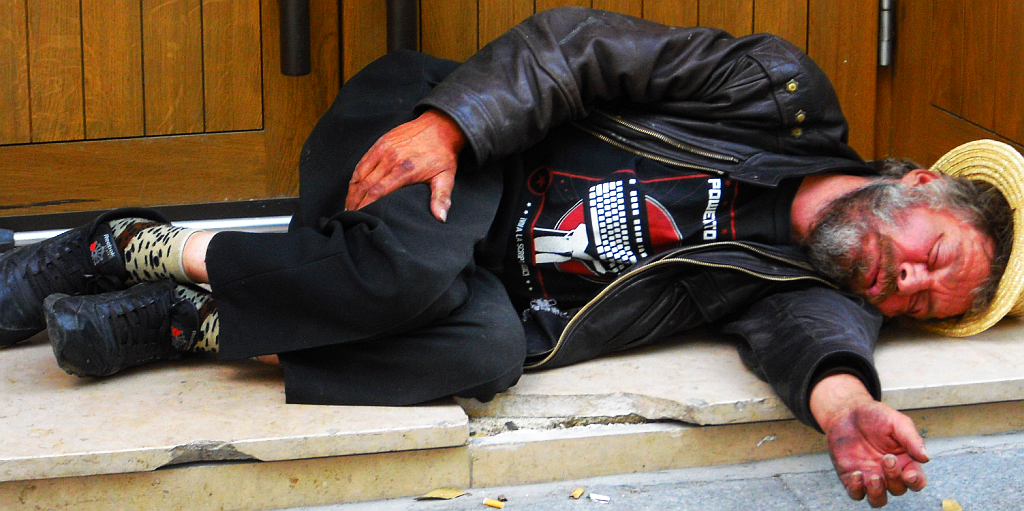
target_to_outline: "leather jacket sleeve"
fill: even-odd
[[[751,359],[745,360],[769,382],[776,393],[799,420],[821,431],[809,409],[809,395],[815,384],[826,376],[838,373],[848,373],[857,376],[876,400],[881,400],[881,385],[873,363],[873,352],[883,320],[882,315],[860,297],[821,287],[809,288],[769,295],[756,302],[735,320],[726,323],[721,330],[744,337],[749,344]]]
[[[435,107],[449,114],[462,128],[478,162],[524,150],[542,139],[551,128],[567,121],[582,119],[596,103],[616,101],[638,104],[703,98],[734,84],[764,79],[764,70],[756,60],[741,58],[773,35],[765,35],[736,38],[716,29],[670,27],[617,13],[581,8],[564,8],[545,11],[532,16],[480,50],[425,97],[417,108]]]

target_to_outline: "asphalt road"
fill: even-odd
[[[494,510],[482,504],[485,498],[506,498],[505,510],[581,511],[650,510],[736,511],[741,510],[772,511],[864,510],[871,509],[867,502],[856,502],[846,498],[825,454],[816,454],[730,466],[684,469],[643,474],[621,475],[533,485],[468,489],[469,494],[448,501],[421,501],[405,498],[326,506],[294,508],[290,511],[377,511]],[[1024,511],[1024,437],[1023,433],[931,439],[926,443],[932,460],[924,466],[930,482],[924,490],[891,499],[885,509],[903,511],[908,510],[943,511],[943,500],[953,499],[966,511]],[[568,497],[577,486],[587,490],[579,501]],[[608,496],[608,503],[591,500],[590,493]]]

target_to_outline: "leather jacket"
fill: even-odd
[[[832,87],[824,73],[801,51],[775,35],[761,34],[738,38],[714,29],[668,27],[620,14],[583,8],[560,8],[536,14],[480,50],[431,91],[419,104],[420,109],[437,108],[452,116],[466,135],[471,155],[478,163],[519,153],[542,139],[552,127],[569,122],[613,145],[676,167],[700,170],[755,185],[774,187],[782,180],[827,172],[867,174],[873,172],[847,144],[847,125]],[[841,371],[857,375],[877,400],[882,392],[871,356],[882,321],[879,311],[859,297],[843,292],[814,272],[796,246],[772,247],[737,241],[677,249],[637,263],[574,316],[551,351],[527,361],[527,368],[554,367],[663,339],[679,331],[673,323],[681,306],[697,307],[705,321],[746,339],[750,349],[740,349],[745,361],[765,378],[798,419],[817,428],[808,406],[809,392],[821,377]]]

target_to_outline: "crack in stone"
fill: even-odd
[[[199,440],[175,447],[169,450],[170,461],[163,466],[199,462],[224,461],[259,461],[257,458],[237,450],[231,443],[206,440]]]

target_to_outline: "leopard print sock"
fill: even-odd
[[[183,266],[182,253],[187,239],[198,230],[172,226],[141,219],[121,219],[109,222],[124,256],[125,267],[129,275],[128,284],[144,281],[155,281],[171,278],[180,283],[192,284],[196,283],[186,272]]]
[[[199,330],[190,346],[174,346],[180,351],[189,351],[199,353],[219,353],[219,316],[215,301],[209,293],[202,289],[184,285],[177,285],[174,292],[180,299],[190,302],[195,306],[199,316]]]

